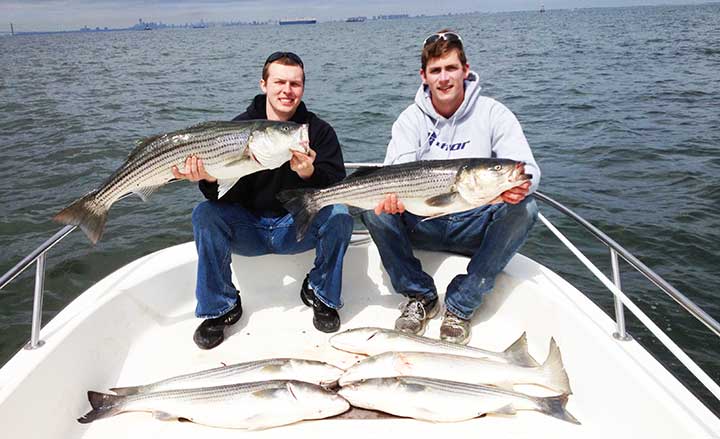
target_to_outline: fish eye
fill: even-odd
[[[497,164],[494,166],[494,170],[496,171],[500,171],[502,168],[503,167],[499,164]]]

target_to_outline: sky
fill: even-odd
[[[456,0],[449,2],[440,2],[436,0],[347,0],[329,1],[307,0],[213,0],[209,1],[183,0],[0,0],[0,31],[7,31],[12,22],[16,31],[45,31],[74,30],[82,27],[121,28],[132,26],[141,18],[146,22],[161,22],[169,24],[180,24],[198,22],[202,19],[206,22],[268,20],[275,20],[283,18],[311,17],[324,21],[339,19],[360,15],[370,17],[383,14],[429,15],[478,11],[483,12],[492,12],[539,9],[542,3],[546,9],[561,8],[608,7],[662,4],[696,4],[708,1],[683,0]]]

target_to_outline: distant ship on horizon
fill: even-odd
[[[316,24],[318,21],[314,18],[296,18],[294,19],[280,19],[279,22],[280,25],[286,25],[307,24]]]
[[[367,19],[367,17],[363,16],[358,16],[354,17],[350,17],[346,19],[346,22],[365,22]]]

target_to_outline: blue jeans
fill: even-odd
[[[196,291],[197,305],[195,312],[197,317],[212,318],[224,315],[236,305],[238,292],[231,280],[231,253],[246,256],[255,256],[267,254],[296,254],[315,248],[316,255],[313,267],[309,273],[309,284],[321,302],[335,310],[342,306],[341,297],[342,269],[344,256],[352,234],[353,220],[344,205],[327,206],[318,213],[303,240],[296,242],[296,228],[291,214],[278,217],[266,217],[252,212],[238,205],[211,201],[205,201],[196,206],[192,214],[193,231],[199,259],[198,265]]]
[[[433,278],[422,270],[421,262],[413,255],[413,247],[426,250],[457,253],[470,257],[466,274],[457,275],[448,285],[445,300],[446,308],[458,317],[469,319],[482,302],[483,296],[493,288],[496,276],[502,271],[512,257],[524,243],[537,218],[538,209],[534,199],[529,197],[516,205],[505,203],[484,206],[472,210],[423,221],[424,217],[419,217],[407,212],[396,215],[383,214],[377,215],[372,211],[365,212],[362,217],[379,251],[383,264],[395,291],[404,295],[432,299],[437,297],[437,290]]]

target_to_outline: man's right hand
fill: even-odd
[[[184,168],[181,172],[177,166],[173,166],[171,170],[175,178],[179,180],[187,180],[195,182],[202,180],[205,180],[212,183],[217,181],[217,179],[211,175],[205,170],[202,160],[193,155],[188,157],[185,162]]]
[[[399,200],[396,194],[387,194],[384,200],[381,200],[375,208],[374,211],[376,215],[380,215],[382,213],[392,214],[403,213],[405,209],[404,205],[401,200]]]

